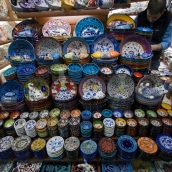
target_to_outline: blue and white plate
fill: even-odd
[[[28,130],[33,130],[31,129],[35,128],[36,124],[36,121],[34,120],[31,120],[27,121],[27,122],[25,126],[25,129]]]
[[[97,150],[97,143],[95,141],[91,140],[86,140],[82,142],[80,146],[80,149],[83,154],[92,154],[96,152]]]
[[[100,35],[104,33],[104,28],[103,24],[99,19],[92,17],[86,17],[82,19],[76,24],[75,29],[76,36],[81,37],[83,37],[87,39],[87,37],[94,37]]]
[[[98,51],[105,52],[109,52],[110,50],[114,50],[118,52],[119,52],[119,46],[117,40],[112,36],[108,34],[103,34],[95,38],[92,44],[91,48],[91,52],[93,53]]]
[[[113,119],[109,118],[105,118],[103,121],[104,126],[107,127],[115,127],[115,123]]]
[[[113,111],[113,115],[115,118],[119,118],[123,117],[123,113],[122,110],[118,109],[116,109]]]

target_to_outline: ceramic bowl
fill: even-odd
[[[133,74],[133,70],[130,66],[122,64],[120,66],[119,64],[116,68],[115,66],[115,72],[116,74],[123,73],[128,74],[130,76],[134,75]]]
[[[88,63],[84,65],[83,66],[83,72],[85,76],[88,75],[97,75],[99,71],[99,66],[94,63]]]

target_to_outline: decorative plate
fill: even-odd
[[[156,143],[151,139],[147,137],[140,137],[137,141],[138,147],[143,151],[149,154],[153,154],[157,152],[158,151],[158,147]]]
[[[124,115],[123,114],[122,110],[118,109],[114,109],[116,110],[113,110],[113,116],[116,118],[120,118]]]
[[[32,152],[33,151],[39,151],[45,147],[46,145],[46,141],[43,139],[39,138],[35,140],[34,140],[31,145]]]
[[[126,152],[130,153],[131,152],[135,152],[137,149],[137,142],[135,141],[136,140],[131,137],[132,136],[125,135],[123,135],[119,137],[117,141],[117,143],[120,149]]]
[[[153,34],[153,30],[149,28],[145,27],[138,27],[136,31],[136,32],[140,33],[140,32],[144,34]]]
[[[3,26],[0,25],[0,41],[3,42],[7,41],[7,33]]]
[[[47,3],[51,10],[61,10],[62,3],[61,0],[52,0],[54,1],[50,0],[45,0],[46,4]]]
[[[98,74],[99,70],[99,66],[97,64],[93,63],[87,63],[83,65],[83,73],[86,75],[94,75]]]
[[[34,3],[34,1],[30,0],[24,1],[26,0],[20,0],[19,3],[20,7],[28,11],[35,12],[33,11],[37,11],[36,7]]]
[[[6,128],[14,127],[13,126],[15,121],[13,120],[15,119],[9,119],[5,121],[4,126]]]
[[[129,110],[125,110],[124,112],[123,110],[124,117],[127,118],[133,118],[134,114],[133,111]]]
[[[167,117],[168,115],[168,114],[167,110],[163,109],[157,109],[157,114],[162,117]]]
[[[36,123],[36,127],[39,131],[40,130],[44,129],[47,125],[47,120],[45,119],[41,119],[37,121]]]
[[[80,53],[85,53],[89,54],[90,53],[90,49],[88,44],[83,38],[77,37],[74,37],[70,38],[64,43],[63,48],[63,54],[71,53],[71,52],[78,57]]]
[[[137,121],[134,119],[128,119],[127,121],[127,125],[131,127],[136,127],[137,125]]]
[[[121,43],[120,44],[120,50],[121,56],[128,58],[145,59],[152,57],[152,52],[150,43],[143,37],[139,35],[133,34],[134,35],[130,35],[123,39]]]
[[[34,120],[31,120],[27,121],[27,122],[25,126],[26,131],[27,130],[31,130],[35,128],[36,124],[36,121]]]
[[[105,118],[103,121],[104,126],[109,127],[115,127],[115,123],[113,119],[111,118]]]
[[[114,71],[113,70],[110,66],[103,66],[101,67],[100,68],[100,72],[105,75],[109,75],[113,74]]]
[[[40,11],[48,11],[49,9],[49,7],[45,1],[46,0],[33,0],[36,8]]]
[[[50,54],[51,55],[56,54],[60,54],[61,56],[62,52],[62,47],[60,43],[55,39],[53,38],[49,38],[45,37],[43,38],[42,38],[36,43],[35,48],[35,54],[38,56]]]
[[[122,118],[118,118],[115,120],[116,126],[121,127],[125,127],[126,125],[126,120]]]
[[[118,52],[119,52],[119,46],[117,40],[112,36],[108,34],[103,34],[98,36],[97,36],[94,40],[91,47],[91,53],[97,52],[98,51],[105,52],[109,52],[110,50],[114,50]]]
[[[97,150],[97,143],[95,141],[91,140],[86,140],[82,142],[80,148],[81,151],[85,154],[92,154],[96,152]]]
[[[44,25],[42,29],[42,34],[43,32],[44,37],[62,36],[66,36],[71,34],[71,28],[70,24],[66,21],[61,19],[54,19],[47,21]]]
[[[11,136],[7,136],[0,139],[0,152],[2,152],[9,149],[11,147],[12,143],[14,140],[15,139]]]
[[[33,20],[27,20],[29,19],[25,20],[21,22],[14,27],[12,31],[12,36],[15,37],[36,37],[40,34],[41,28],[41,27],[37,21]]]
[[[102,96],[106,94],[106,86],[104,82],[100,77],[93,75],[91,75],[84,77],[81,81],[79,85],[79,93],[82,99],[83,98],[85,100],[89,99],[87,100],[93,99],[98,95],[101,93]],[[105,97],[100,97],[100,99],[104,98]]]
[[[54,81],[53,82],[51,85],[51,95],[54,100],[61,101],[68,101],[76,97],[77,93],[77,86],[73,80],[68,77],[63,76],[61,77],[60,77]]]
[[[148,115],[151,117],[152,117],[156,118],[157,116],[156,112],[155,112],[152,110],[147,110],[146,113]]]
[[[171,136],[167,134],[159,134],[156,138],[156,142],[159,148],[166,152],[170,153],[171,155],[172,151],[172,136]]]
[[[135,29],[136,27],[135,21],[129,16],[125,14],[114,14],[110,16],[107,21],[107,27],[111,29]]]
[[[26,76],[33,74],[36,68],[35,65],[34,66],[31,62],[30,64],[22,64],[18,66],[16,70],[17,74],[17,75],[21,76],[25,75]]]
[[[78,138],[74,137],[70,137],[66,139],[64,143],[64,148],[68,151],[74,151],[78,149],[80,145],[80,142]]]
[[[14,126],[15,129],[19,129],[24,128],[24,127],[26,123],[25,119],[17,119],[19,120],[15,121]]]
[[[102,22],[98,19],[93,17],[86,17],[82,19],[78,21],[78,22],[75,27],[75,30],[76,36],[81,37],[86,37],[84,38],[91,37],[92,37],[100,35],[104,33],[104,26]]]
[[[141,109],[135,109],[134,113],[138,118],[143,117],[145,117],[145,112]]]
[[[132,76],[133,74],[133,70],[130,66],[122,64],[120,66],[119,64],[116,68],[115,66],[115,72],[116,74],[123,73],[128,74],[126,75]]]
[[[25,149],[29,146],[31,142],[31,138],[28,136],[22,136],[17,138],[13,141],[12,146],[12,150],[15,151],[21,151]]]
[[[114,153],[114,152],[116,149],[116,145],[114,141],[110,138],[104,137],[105,138],[101,138],[98,143],[98,144],[100,151],[104,152],[102,153],[110,154]]]
[[[29,101],[37,101],[45,99],[47,99],[50,93],[49,85],[47,83],[44,79],[38,78],[33,78],[29,79],[26,83],[25,81],[24,88],[24,94],[25,98]]]
[[[134,87],[134,82],[133,80],[129,75],[125,74],[117,74],[113,76],[112,76],[109,81],[107,85],[107,91],[110,96],[111,97],[121,99],[126,99],[128,98],[133,94],[135,86]]]
[[[56,137],[52,137],[52,138],[48,140],[47,145],[46,143],[47,152],[57,152],[61,149],[63,148],[64,143],[64,139],[63,138],[59,136],[54,136]]]
[[[47,126],[54,127],[52,126],[57,126],[58,122],[58,121],[57,117],[52,117],[48,119]]]

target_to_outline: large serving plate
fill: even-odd
[[[42,55],[46,55],[48,54],[52,55],[54,54],[58,54],[62,55],[62,47],[60,43],[55,39],[50,37],[45,37],[43,38],[42,38],[36,43],[35,48],[35,53],[38,57]]]
[[[19,23],[13,28],[12,32],[12,36],[15,37],[35,37],[39,35],[41,30],[41,28],[38,22],[34,20],[27,20],[29,19],[25,20]]]
[[[133,19],[129,16],[125,14],[114,14],[110,16],[107,21],[107,27],[111,29],[135,29],[136,27],[136,25]]]
[[[73,37],[71,38],[70,38],[64,43],[63,48],[63,54],[71,53],[72,52],[77,56],[79,56],[80,53],[85,53],[89,54],[90,53],[90,49],[88,44],[83,38],[77,37]]]
[[[63,76],[61,77],[60,77],[54,81],[53,82],[51,85],[51,95],[54,100],[59,101],[68,101],[75,98],[77,94],[77,87],[74,81],[68,77]]]
[[[38,78],[33,78],[29,79],[26,83],[25,81],[24,88],[24,95],[26,99],[26,100],[31,101],[37,101],[45,99],[47,99],[50,93],[49,87],[47,83],[44,79]]]
[[[119,50],[119,46],[117,40],[112,36],[108,34],[103,34],[98,36],[94,39],[94,40],[91,47],[91,52],[93,53],[98,51],[105,52],[109,52],[110,50],[114,50],[118,52]]]
[[[133,34],[128,36],[124,39],[122,41],[120,44],[120,50],[121,56],[129,58],[144,59],[146,59],[152,57],[151,45],[150,44],[145,38],[139,35]]]
[[[107,85],[107,91],[110,97],[121,99],[126,99],[128,98],[133,94],[134,90],[134,85],[135,87],[133,79],[128,75],[126,74],[117,74],[113,76],[112,76],[109,81]]]
[[[48,21],[44,24],[44,25],[42,29],[42,32],[45,37],[61,36],[66,36],[71,34],[71,28],[70,24],[66,21],[61,19],[53,19]]]
[[[76,24],[75,29],[76,36],[81,37],[87,38],[88,37],[94,37],[100,35],[104,33],[104,28],[103,24],[99,19],[92,17],[86,17],[82,19]]]

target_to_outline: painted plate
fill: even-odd
[[[108,28],[117,29],[135,29],[136,27],[136,25],[133,19],[129,16],[125,14],[114,14],[110,16],[107,21],[107,26]]]
[[[64,146],[67,152],[68,151],[74,151],[78,149],[80,145],[80,142],[78,138],[74,137],[70,137],[66,139],[64,145]]]
[[[104,28],[103,24],[99,19],[92,17],[86,17],[82,19],[76,24],[75,29],[76,36],[81,37],[89,37],[96,36],[100,35],[104,33]]]
[[[121,56],[128,58],[146,59],[151,57],[152,55],[151,46],[149,42],[143,37],[139,35],[137,35],[133,34],[135,35],[130,35],[123,39],[121,43],[120,44],[120,50]]]
[[[66,21],[61,19],[54,19],[47,21],[44,25],[42,29],[42,34],[43,32],[44,37],[62,36],[70,35],[71,33],[71,28],[70,24]]]
[[[105,52],[109,52],[110,50],[114,50],[118,52],[119,52],[119,46],[117,40],[112,36],[108,34],[103,34],[95,38],[92,44],[91,48],[91,52],[93,53],[98,51]]]
[[[51,95],[54,100],[61,101],[68,101],[76,97],[77,93],[77,86],[73,80],[68,77],[62,77],[64,76],[60,77],[54,81],[53,82],[51,86]]]
[[[25,98],[29,101],[36,101],[40,100],[47,99],[50,93],[49,85],[47,83],[44,79],[38,78],[32,78],[28,80],[24,85],[24,94]]]
[[[46,145],[46,141],[43,139],[39,138],[35,140],[34,140],[31,145],[31,150],[35,151],[39,151],[43,149]]]
[[[56,39],[48,37],[43,37],[45,38],[42,38],[36,43],[35,48],[34,50],[36,55],[38,56],[50,54],[52,55],[53,54],[58,54],[62,55],[62,47],[61,45]]]
[[[91,140],[86,140],[82,142],[80,147],[81,151],[85,154],[92,154],[96,152],[97,148],[97,143],[95,141]]]
[[[90,53],[90,49],[88,44],[83,38],[77,37],[74,37],[70,38],[64,43],[63,48],[63,54],[71,53],[72,52],[77,56],[81,53],[88,53],[88,54]]]
[[[6,151],[7,150],[11,147],[12,143],[14,140],[15,139],[11,136],[7,136],[0,139],[0,152]]]

